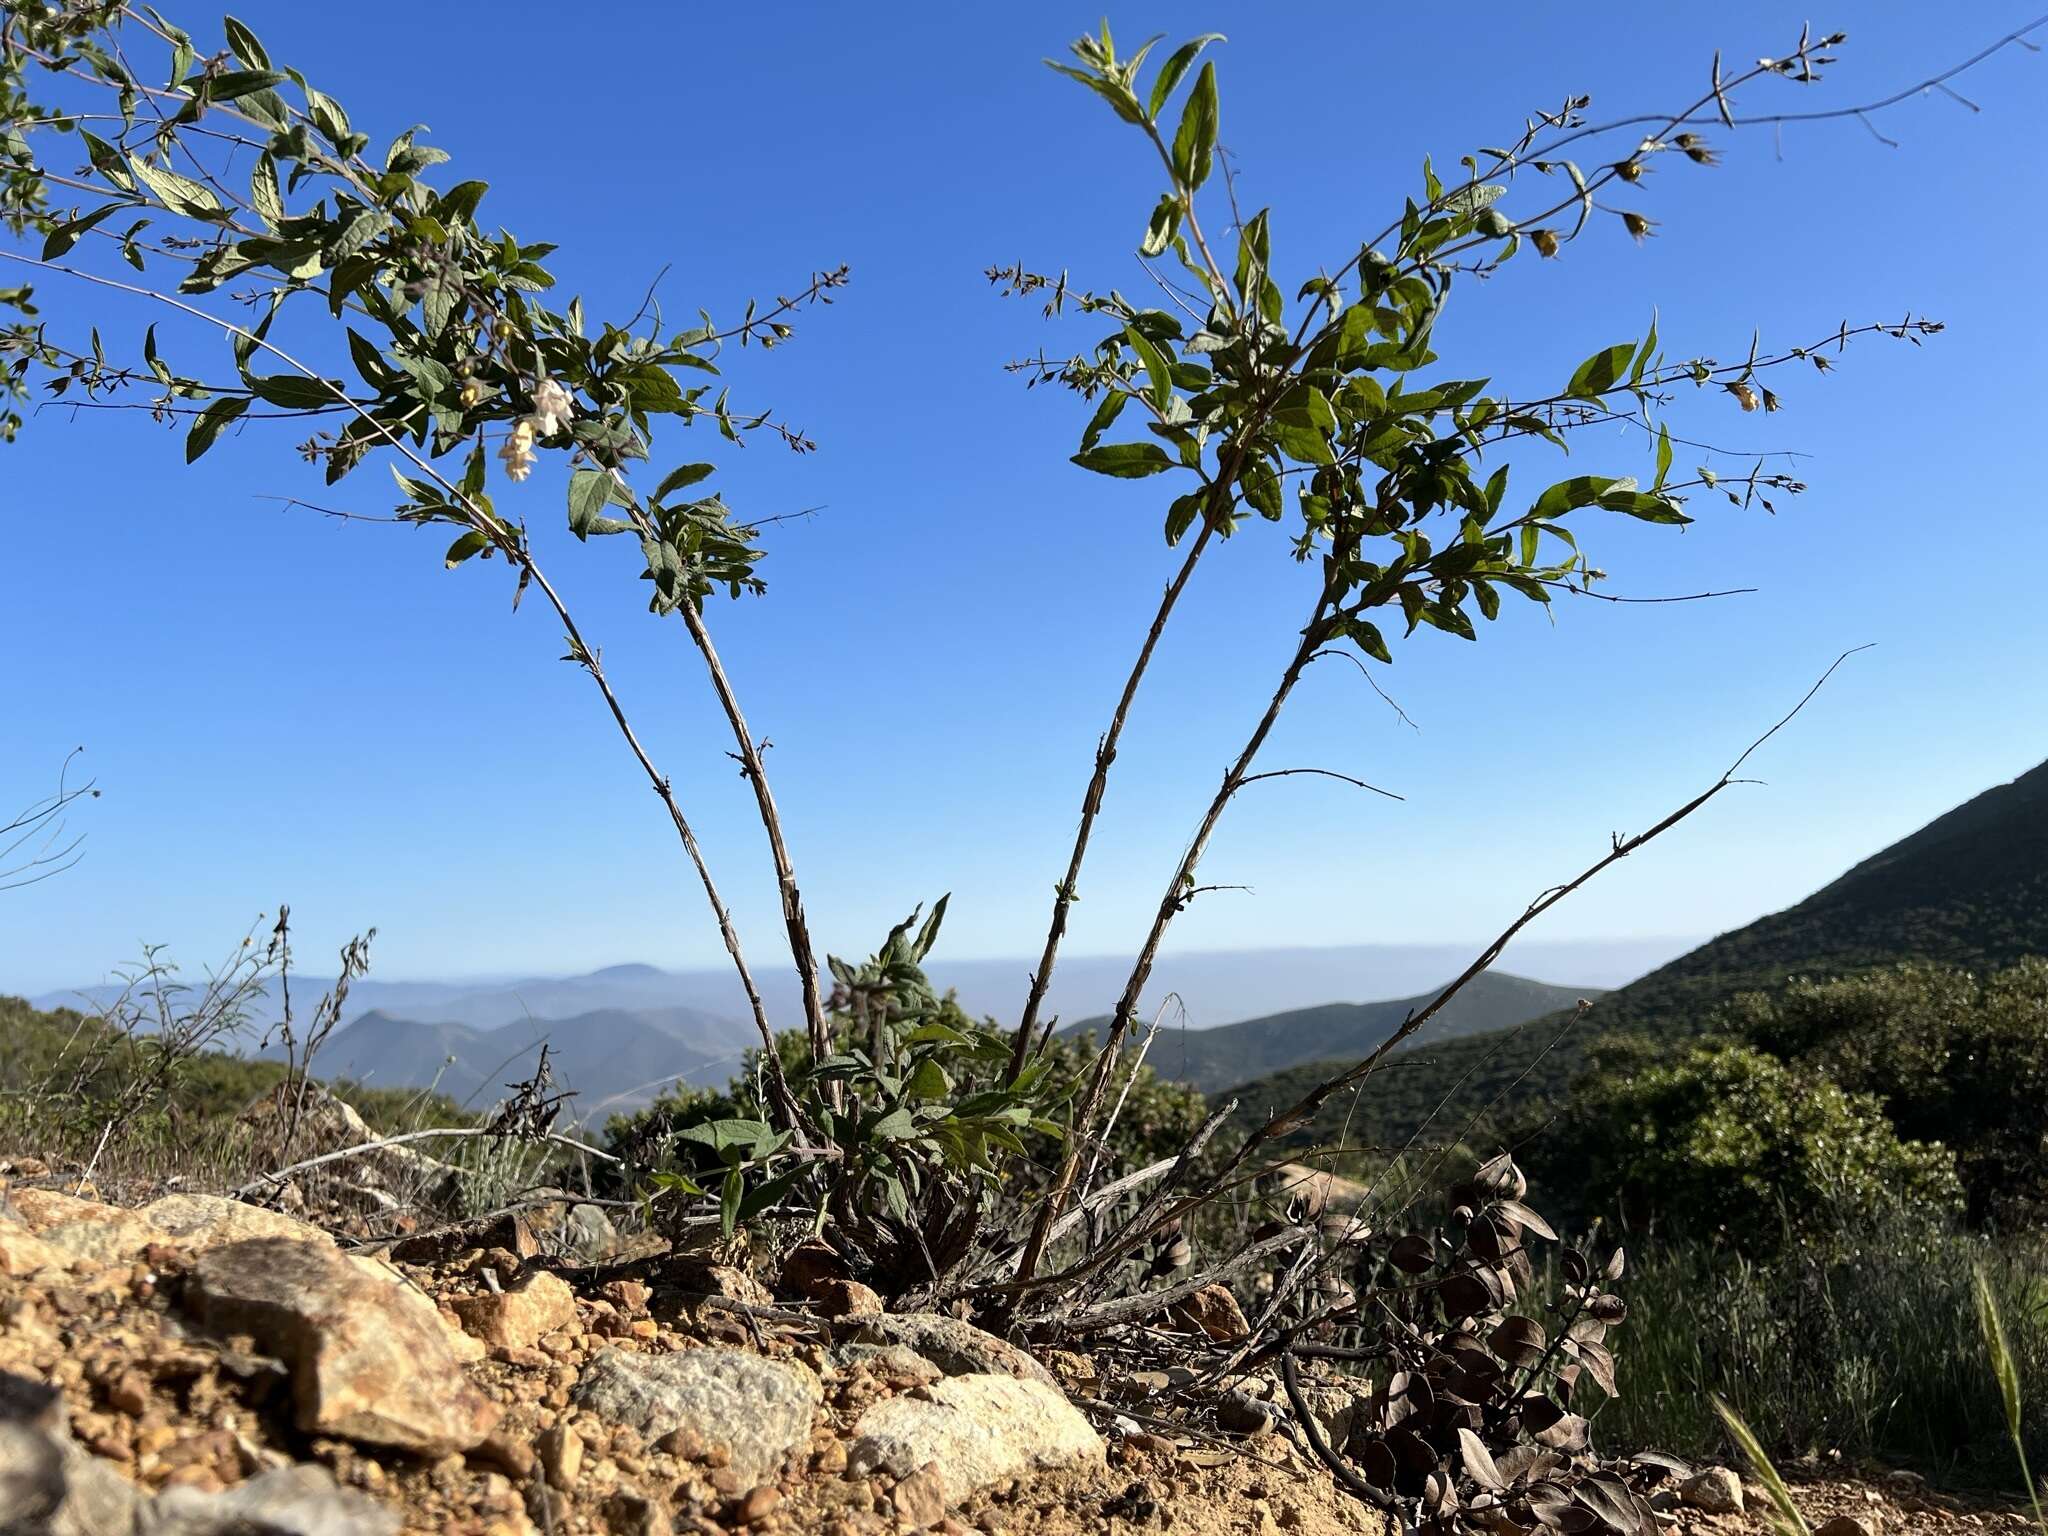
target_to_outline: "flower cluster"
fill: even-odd
[[[530,475],[535,459],[535,448],[538,441],[568,430],[573,419],[574,399],[568,389],[550,377],[543,377],[535,386],[532,396],[534,411],[515,422],[498,454],[508,478],[515,483],[523,482]]]

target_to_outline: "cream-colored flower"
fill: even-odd
[[[532,418],[522,418],[514,424],[498,454],[508,479],[516,483],[523,482],[530,474],[535,461],[535,430]]]
[[[568,429],[573,418],[574,402],[569,391],[550,377],[543,377],[533,391],[534,412],[531,418],[536,432],[545,439]]]

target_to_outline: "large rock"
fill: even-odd
[[[393,1536],[400,1524],[396,1514],[360,1492],[339,1487],[324,1467],[307,1464],[273,1469],[222,1493],[203,1493],[187,1488],[168,1489],[143,1508],[136,1523],[136,1536]]]
[[[844,1353],[854,1358],[876,1346],[901,1345],[923,1356],[950,1376],[981,1374],[1005,1375],[1055,1388],[1058,1384],[1049,1369],[1023,1349],[960,1320],[938,1314],[917,1313],[864,1317],[854,1343]]]
[[[138,1495],[110,1466],[90,1455],[70,1438],[63,1395],[46,1383],[10,1373],[0,1373],[0,1531],[10,1536],[133,1536]]]
[[[184,1247],[198,1249],[262,1238],[281,1238],[332,1245],[332,1238],[319,1228],[283,1213],[220,1196],[197,1194],[173,1194],[141,1208],[137,1214],[158,1229],[168,1233]]]
[[[937,1382],[922,1396],[896,1396],[879,1401],[862,1415],[855,1428],[856,1441],[849,1453],[849,1470],[863,1475],[882,1471],[906,1479],[936,1464],[936,1476],[949,1506],[992,1484],[1050,1469],[1103,1465],[1105,1445],[1087,1421],[1058,1390],[1039,1382],[998,1375],[962,1375]]]
[[[42,1239],[18,1221],[0,1217],[0,1274],[23,1276],[46,1270],[63,1270],[75,1262],[75,1256],[59,1249]]]
[[[807,1445],[823,1394],[819,1381],[807,1368],[734,1349],[703,1348],[654,1358],[606,1349],[585,1366],[573,1392],[576,1402],[608,1423],[630,1425],[649,1441],[685,1427],[696,1431],[708,1443],[724,1442],[731,1450],[731,1468],[743,1488],[770,1481],[784,1458],[793,1450]]]
[[[107,1265],[133,1262],[152,1244],[170,1244],[174,1238],[141,1213],[43,1189],[27,1188],[8,1191],[8,1204],[23,1226],[43,1243],[67,1256],[67,1260]]]
[[[222,1245],[202,1254],[186,1284],[185,1305],[203,1327],[220,1334],[247,1333],[262,1350],[283,1360],[292,1375],[299,1428],[432,1456],[470,1449],[489,1436],[502,1412],[466,1380],[437,1307],[389,1271],[320,1245],[272,1238]]]

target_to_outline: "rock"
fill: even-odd
[[[1232,1341],[1244,1337],[1249,1331],[1248,1325],[1234,1296],[1227,1287],[1218,1282],[1203,1287],[1170,1309],[1170,1318],[1181,1331],[1201,1334],[1214,1341]]]
[[[172,1236],[136,1212],[43,1189],[14,1189],[9,1193],[8,1202],[25,1227],[44,1243],[73,1259],[104,1265],[133,1262],[151,1245],[173,1242]]]
[[[814,1300],[817,1287],[824,1282],[850,1280],[851,1274],[845,1259],[827,1244],[815,1239],[798,1244],[782,1261],[777,1282],[777,1291],[789,1300]]]
[[[360,1492],[339,1487],[326,1469],[315,1465],[298,1465],[270,1470],[225,1492],[208,1494],[184,1487],[169,1488],[143,1508],[136,1525],[137,1536],[391,1536],[399,1530],[398,1515]]]
[[[120,1475],[76,1444],[67,1432],[65,1403],[59,1390],[39,1380],[0,1372],[0,1532],[30,1536],[130,1536],[135,1527],[136,1492]]]
[[[524,1213],[540,1253],[595,1264],[612,1256],[619,1246],[619,1237],[614,1225],[601,1207],[586,1203],[555,1202],[533,1208]]]
[[[465,1330],[487,1345],[511,1348],[534,1348],[546,1334],[575,1330],[577,1315],[574,1292],[558,1275],[539,1271],[511,1290],[455,1300],[453,1307]]]
[[[897,1396],[877,1402],[859,1417],[848,1471],[866,1476],[881,1471],[902,1479],[924,1474],[936,1463],[935,1478],[945,1505],[956,1504],[985,1486],[1045,1470],[1105,1465],[1105,1447],[1096,1432],[1060,1392],[1044,1383],[1001,1375],[962,1375],[938,1382],[918,1396]]]
[[[141,1208],[136,1214],[189,1249],[200,1250],[225,1243],[264,1238],[281,1238],[332,1245],[332,1238],[320,1228],[279,1212],[223,1197],[195,1194],[170,1195]]]
[[[701,1348],[653,1358],[606,1349],[584,1367],[572,1394],[574,1401],[610,1424],[632,1426],[646,1442],[688,1427],[730,1448],[730,1469],[743,1490],[770,1481],[787,1454],[809,1444],[814,1418],[824,1396],[819,1380],[806,1368],[735,1349]]]
[[[948,1500],[945,1474],[936,1462],[930,1462],[908,1477],[901,1480],[891,1492],[891,1503],[898,1520],[914,1528],[937,1526],[945,1517]]]
[[[202,1326],[218,1334],[246,1333],[265,1351],[284,1361],[292,1376],[299,1429],[433,1456],[466,1450],[487,1438],[502,1412],[466,1380],[438,1311],[426,1298],[370,1262],[353,1260],[322,1245],[276,1239],[259,1239],[216,1247],[201,1256],[187,1282],[184,1304]]]
[[[74,1256],[64,1252],[41,1238],[17,1221],[0,1220],[0,1274],[24,1276],[47,1270],[63,1270],[74,1261]]]
[[[937,1314],[888,1314],[864,1319],[857,1340],[870,1344],[897,1344],[916,1351],[950,1376],[982,1374],[1005,1375],[1057,1388],[1051,1372],[1025,1350],[960,1320]]]
[[[782,1495],[779,1489],[770,1483],[754,1488],[741,1502],[737,1511],[739,1523],[751,1526],[762,1522],[774,1513],[782,1501]]]
[[[440,1227],[399,1239],[387,1251],[393,1260],[408,1264],[431,1265],[447,1262],[470,1250],[503,1250],[521,1261],[539,1256],[541,1246],[525,1211],[506,1211],[483,1219]]]
[[[1834,1516],[1817,1528],[1813,1536],[1873,1536],[1872,1526],[1865,1520],[1847,1514]]]
[[[1270,1432],[1275,1426],[1278,1415],[1274,1405],[1240,1392],[1229,1392],[1218,1399],[1215,1412],[1216,1425],[1225,1432],[1256,1437]]]
[[[554,1488],[566,1491],[573,1488],[581,1472],[585,1448],[582,1438],[574,1427],[558,1422],[543,1432],[535,1446],[548,1483]]]
[[[38,1532],[47,1528],[46,1523],[65,1502],[67,1491],[65,1460],[60,1444],[47,1433],[23,1423],[0,1423],[0,1531]]]
[[[814,1286],[810,1296],[820,1315],[829,1318],[880,1315],[883,1311],[882,1298],[871,1288],[857,1281],[845,1280],[821,1280]]]
[[[1711,1467],[1703,1470],[1681,1484],[1678,1495],[1685,1505],[1710,1514],[1741,1514],[1745,1506],[1743,1487],[1740,1477],[1729,1468]]]

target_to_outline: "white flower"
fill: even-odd
[[[512,428],[498,454],[508,479],[516,483],[523,482],[530,474],[535,461],[534,445],[535,431],[533,418],[521,418]]]
[[[569,391],[550,377],[543,377],[534,388],[533,395],[534,413],[530,419],[539,435],[544,438],[568,429],[573,418],[574,401]]]

